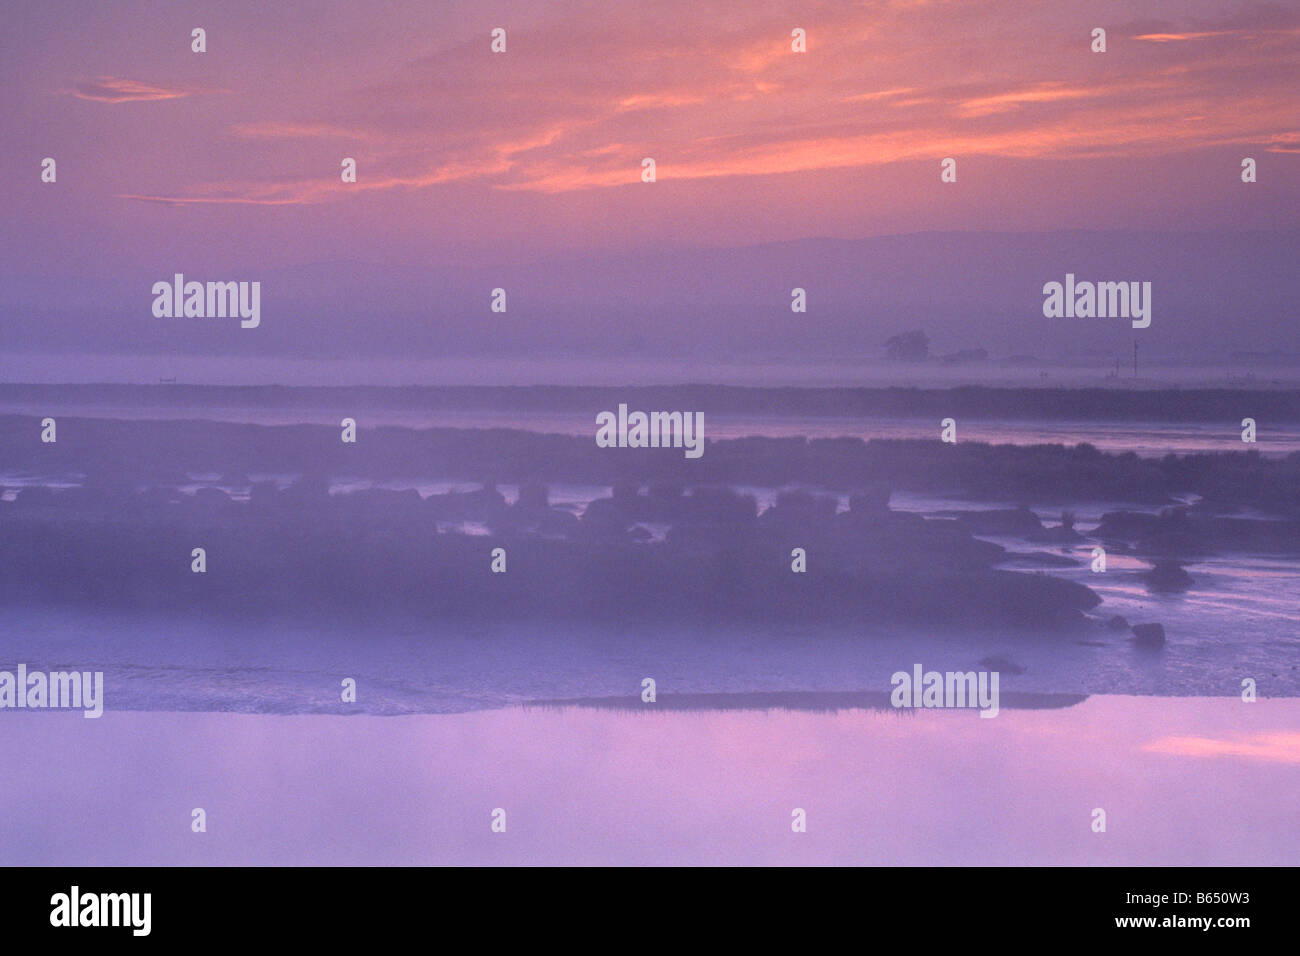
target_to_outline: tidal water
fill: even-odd
[[[1255,701],[1100,696],[1057,709],[1011,709],[988,721],[973,712],[724,708],[692,711],[610,710],[592,706],[522,707],[437,716],[362,717],[110,712],[98,720],[52,713],[0,712],[0,863],[15,865],[825,864],[926,865],[1294,865],[1300,855],[1295,796],[1300,787],[1300,700]],[[193,810],[203,810],[207,832],[192,831]],[[796,810],[804,813],[806,832],[792,830]],[[1094,830],[1098,810],[1105,813],[1105,832]],[[504,832],[492,832],[493,813],[505,822]]]

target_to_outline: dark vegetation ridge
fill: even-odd
[[[952,388],[758,387],[687,384],[672,386],[317,386],[119,385],[115,384],[59,385],[0,383],[0,403],[44,403],[52,413],[70,406],[204,407],[297,408],[334,409],[344,416],[366,409],[435,410],[559,411],[591,413],[616,408],[620,402],[645,410],[692,410],[707,414],[845,417],[859,416],[926,417],[1187,422],[1221,422],[1234,429],[1245,416],[1261,422],[1300,422],[1300,389],[1214,389],[1032,388],[965,386]]]
[[[361,431],[356,444],[344,444],[335,427],[60,419],[57,443],[42,444],[37,418],[0,417],[0,470],[74,476],[70,489],[28,484],[0,506],[0,601],[230,611],[404,609],[469,619],[487,615],[530,620],[787,620],[1051,627],[1080,622],[1100,601],[1087,586],[1041,574],[1004,570],[1004,549],[975,535],[1009,533],[1051,545],[1083,542],[1065,515],[1060,528],[1045,529],[1023,508],[932,519],[889,508],[893,489],[920,488],[990,500],[1138,500],[1164,505],[1175,492],[1203,496],[1194,506],[1156,514],[1108,513],[1093,537],[1164,560],[1158,586],[1178,586],[1178,559],[1223,547],[1282,552],[1300,539],[1300,454],[1272,460],[1251,452],[1142,458],[1105,454],[1087,445],[1022,447],[916,441],[746,439],[711,442],[703,458],[686,460],[680,449],[602,449],[590,438],[501,430],[379,428]],[[439,494],[377,488],[331,495],[331,477],[488,478],[479,491]],[[552,504],[546,484],[557,480],[612,486],[613,495],[592,501],[580,515]],[[849,491],[847,512],[830,496],[787,490],[766,510],[731,485],[798,484]],[[509,504],[491,482],[519,482],[519,500]],[[1271,511],[1279,520],[1229,516],[1245,506]],[[494,548],[506,549],[507,573],[492,572]],[[195,547],[207,552],[205,573],[190,570]],[[489,535],[460,534],[459,522],[479,522]],[[794,573],[794,549],[803,550],[807,572]],[[296,476],[286,488],[264,476]],[[667,528],[662,541],[647,526]]]
[[[286,489],[257,483],[243,502],[209,486],[189,495],[166,489],[24,489],[15,501],[0,504],[0,601],[203,611],[253,612],[300,609],[303,613],[403,609],[466,619],[743,621],[780,619],[803,623],[892,621],[1046,627],[1080,622],[1100,601],[1088,587],[1055,578],[997,569],[1004,549],[977,538],[960,522],[892,511],[887,488],[854,495],[851,510],[837,513],[835,499],[791,492],[760,514],[753,497],[729,489],[656,487],[647,495],[625,486],[587,506],[581,517],[550,505],[545,487],[530,484],[511,505],[495,490],[421,497],[418,492],[373,490],[331,495],[324,480],[303,479]],[[440,528],[440,521],[485,520],[491,535],[470,535]],[[650,541],[646,521],[670,525],[664,541]],[[196,547],[205,551],[205,571],[194,574],[191,558]],[[797,549],[808,570],[794,573]],[[504,574],[491,569],[504,559]]]
[[[517,430],[383,427],[359,430],[356,444],[343,443],[337,427],[313,425],[270,426],[202,421],[131,421],[59,418],[57,443],[42,444],[38,418],[0,415],[0,470],[38,475],[84,475],[89,485],[187,484],[193,474],[210,473],[244,480],[255,474],[346,476],[378,480],[423,478],[523,484],[529,482],[605,485],[667,482],[690,486],[706,484],[782,486],[800,484],[851,493],[878,481],[895,490],[931,491],[1010,503],[1068,504],[1086,500],[1122,501],[1155,505],[1175,503],[1173,496],[1201,495],[1203,508],[1223,513],[1250,507],[1283,517],[1300,517],[1300,452],[1274,459],[1249,450],[1142,458],[1133,453],[1106,453],[1086,444],[1021,446],[927,440],[806,439],[762,437],[708,441],[703,458],[687,459],[681,449],[599,448],[592,437],[543,434]]]

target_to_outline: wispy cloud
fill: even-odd
[[[1058,83],[1049,83],[1025,89],[1014,90],[966,100],[958,106],[963,116],[976,117],[1016,109],[1026,104],[1055,103],[1064,100],[1074,100],[1100,96],[1104,90],[1099,87],[1086,88],[1078,87],[1070,88]]]
[[[240,138],[272,140],[315,139],[322,138],[340,140],[373,138],[371,133],[360,129],[348,129],[322,122],[264,121],[239,124],[230,129],[233,135]]]
[[[1277,134],[1267,140],[1266,152],[1300,154],[1300,130]]]
[[[1176,43],[1225,37],[1233,37],[1249,41],[1284,39],[1300,36],[1300,28],[1293,27],[1255,28],[1191,31],[1183,32],[1158,32],[1146,33],[1134,36],[1135,40],[1154,43]]]
[[[107,103],[143,102],[176,99],[202,93],[220,93],[226,90],[203,90],[192,88],[159,86],[121,77],[100,76],[78,80],[70,92],[77,98]]]
[[[293,205],[309,205],[375,191],[420,188],[477,178],[504,169],[499,165],[495,170],[477,165],[470,166],[450,164],[418,175],[406,176],[382,175],[362,178],[358,182],[344,184],[337,175],[282,183],[271,184],[252,182],[228,183],[207,186],[193,195],[141,194],[119,194],[118,198],[135,201],[175,206],[228,205],[278,206]]]
[[[1133,38],[1140,41],[1159,43],[1177,42],[1240,34],[1241,31],[1204,31],[1200,32],[1176,33],[1154,33],[1139,35]]]
[[[220,197],[178,196],[126,194],[120,194],[118,198],[135,201],[179,207],[201,205],[299,205],[301,201],[294,199],[260,199],[248,197],[228,196]]]
[[[1230,144],[1255,144],[1276,153],[1296,150],[1292,63],[1300,52],[1295,21],[1280,14],[1248,23],[1230,20],[1117,24],[1113,33],[1144,40],[1142,56],[1101,58],[1049,2],[1030,1],[999,43],[1027,52],[1013,62],[969,38],[1001,0],[976,0],[962,5],[898,3],[855,8],[809,0],[809,53],[792,53],[787,19],[757,6],[733,18],[721,33],[689,6],[630,10],[627,5],[595,6],[513,33],[508,56],[489,55],[481,38],[397,63],[389,73],[317,106],[254,117],[226,128],[235,138],[287,144],[278,155],[293,173],[261,181],[201,185],[175,195],[133,194],[129,199],[180,204],[237,203],[271,205],[336,201],[381,190],[415,189],[470,180],[500,190],[551,193],[616,187],[638,182],[642,157],[655,157],[662,181],[785,174],[972,155],[1038,159],[1153,156]],[[335,171],[322,167],[319,179],[304,178],[295,141],[357,150],[359,181],[342,187]],[[100,78],[95,94],[109,101],[173,97],[189,93]],[[556,51],[600,51],[598,71],[579,54]],[[1231,44],[1189,44],[1176,41],[1237,37]]]
[[[853,94],[844,98],[844,102],[863,102],[894,98],[916,92],[914,87],[900,87],[899,88]]]

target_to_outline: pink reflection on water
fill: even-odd
[[[0,862],[15,864],[894,864],[1294,864],[1300,855],[1294,808],[1300,770],[1294,758],[1300,701],[1095,697],[1062,710],[1005,710],[991,721],[970,712],[839,711],[614,711],[583,707],[534,708],[416,717],[273,716],[211,713],[109,712],[95,722],[70,714],[0,712]],[[209,832],[190,833],[190,811],[206,810]],[[1225,742],[1235,760],[1206,760],[1207,746]],[[507,809],[507,833],[490,832],[491,810]],[[1108,833],[1091,832],[1091,812],[1106,809]],[[808,832],[791,832],[792,809],[807,811]]]
[[[1265,733],[1234,739],[1220,739],[1186,736],[1171,736],[1153,742],[1145,748],[1151,752],[1196,757],[1238,757],[1287,763],[1300,763],[1300,733]]]

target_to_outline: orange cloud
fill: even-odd
[[[881,99],[886,99],[905,95],[914,92],[916,88],[910,87],[901,87],[899,88],[863,93],[852,95],[844,98],[843,102],[863,102]]]
[[[638,184],[642,157],[655,157],[660,181],[785,174],[974,155],[1037,159],[1152,156],[1235,143],[1280,153],[1296,151],[1292,83],[1296,31],[1275,19],[1254,32],[1225,28],[1224,21],[1153,32],[1149,21],[1138,38],[1152,43],[1240,34],[1240,44],[1179,46],[1098,66],[1086,43],[1070,36],[1054,4],[1025,0],[1024,15],[1000,42],[1026,52],[1010,64],[988,45],[969,42],[992,0],[950,5],[898,3],[855,8],[812,0],[801,24],[756,7],[737,15],[722,34],[703,12],[597,6],[513,37],[510,58],[486,55],[481,38],[401,63],[379,81],[277,119],[247,120],[229,128],[235,137],[266,140],[356,140],[360,182],[342,188],[335,169],[321,169],[319,179],[210,184],[164,196],[142,190],[128,198],[154,202],[279,204],[335,201],[384,189],[419,189],[455,181],[476,181],[496,189],[552,193]],[[556,50],[600,50],[601,68],[595,71]],[[792,53],[788,33],[796,24],[808,27],[809,53]],[[135,87],[137,98],[183,93]],[[300,177],[299,157],[284,155]]]
[[[1006,92],[967,100],[961,103],[959,107],[963,115],[971,117],[983,116],[998,112],[1014,109],[1026,103],[1047,103],[1098,96],[1103,92],[1100,88],[1066,88],[1056,84],[1048,84],[1033,88]]]
[[[181,98],[205,91],[183,88],[166,88],[128,79],[108,76],[102,76],[92,79],[84,79],[77,81],[71,93],[78,98],[99,102],[114,103],[167,100]],[[205,92],[226,92],[219,90],[211,90]]]
[[[1162,43],[1183,41],[1213,37],[1234,35],[1237,31],[1205,31],[1203,32],[1177,33],[1159,33],[1139,35],[1133,38],[1140,41]]]

